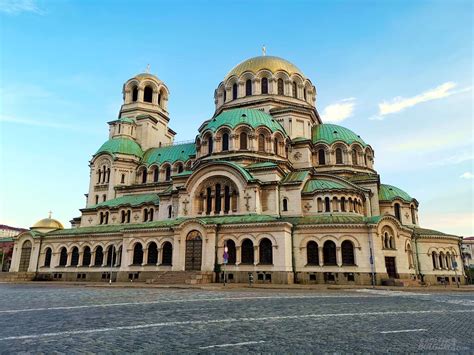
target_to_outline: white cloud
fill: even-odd
[[[445,158],[438,159],[435,161],[429,164],[430,165],[438,166],[453,165],[461,163],[467,161],[474,160],[474,156],[473,152],[469,151],[462,151],[454,154]]]
[[[43,12],[38,6],[36,0],[0,0],[0,11],[12,15],[14,15],[25,12],[30,12],[38,14],[43,14]]]
[[[467,179],[474,179],[474,174],[470,172],[467,172],[463,173],[460,177],[460,178]]]
[[[439,86],[412,97],[404,98],[399,96],[392,99],[378,104],[379,110],[378,114],[368,118],[371,120],[382,120],[385,115],[396,113],[421,103],[440,99],[464,92],[470,91],[472,87],[468,87],[458,90],[452,90],[458,85],[453,82],[446,82]]]
[[[355,98],[347,98],[334,103],[329,105],[324,108],[321,118],[326,122],[341,122],[348,118],[352,116],[354,110],[355,104]]]

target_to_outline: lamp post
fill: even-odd
[[[228,248],[226,244],[224,247],[223,261],[224,267],[223,266],[224,278],[224,286],[226,286],[226,265],[228,262]]]
[[[109,284],[112,284],[112,276],[113,268],[114,258],[115,248],[112,244],[111,248],[110,265],[110,275]]]

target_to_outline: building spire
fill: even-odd
[[[265,56],[266,56],[266,47],[264,44],[262,47],[262,55]]]
[[[146,70],[146,74],[147,72],[149,75],[150,71],[150,64],[147,64]]]
[[[49,217],[47,218],[51,219],[52,215],[52,211],[49,211]]]

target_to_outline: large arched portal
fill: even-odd
[[[202,254],[202,241],[201,234],[195,230],[190,232],[187,236],[186,241],[185,264],[185,271],[197,271],[201,270]]]
[[[25,241],[22,246],[19,267],[19,272],[27,272],[29,268],[30,261],[32,248],[32,245],[30,241]]]

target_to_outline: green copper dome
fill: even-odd
[[[108,140],[103,144],[95,154],[98,155],[104,153],[108,153],[112,155],[119,154],[133,155],[137,157],[142,158],[143,157],[143,153],[140,145],[133,140],[129,138],[120,137],[116,137]]]
[[[364,147],[368,145],[356,134],[350,130],[344,127],[332,124],[320,124],[313,127],[312,138],[313,143],[324,142],[324,143],[331,144],[338,141],[342,141],[350,145],[355,142],[360,143]]]
[[[185,144],[170,145],[164,147],[152,148],[146,151],[144,155],[144,161],[148,166],[154,164],[160,165],[166,162],[173,164],[174,162],[179,161],[186,162],[192,157],[196,155],[196,148],[194,143],[187,143]]]
[[[313,179],[307,181],[303,189],[303,193],[308,193],[321,190],[330,190],[347,189],[348,187],[343,184],[339,182],[334,181],[325,179]]]
[[[214,132],[224,125],[232,129],[241,124],[246,124],[254,128],[261,126],[265,126],[273,132],[279,131],[286,136],[286,133],[283,127],[270,115],[262,111],[253,109],[234,109],[223,112],[206,123],[201,131],[210,130]]]
[[[404,191],[394,186],[385,184],[381,184],[380,186],[379,193],[379,200],[382,201],[392,201],[396,199],[400,199],[406,202],[410,202],[414,199],[411,196]]]

